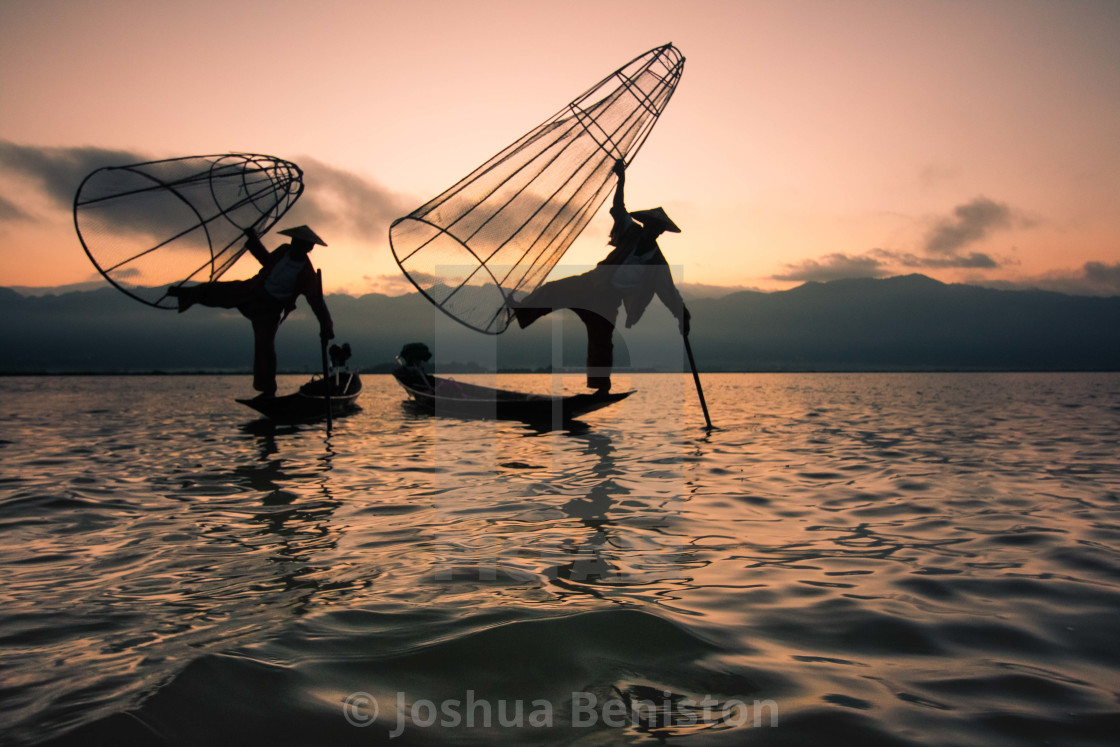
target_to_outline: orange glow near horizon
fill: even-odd
[[[1111,2],[980,0],[973,3],[744,1],[569,3],[562,12],[516,1],[326,2],[313,6],[257,2],[156,5],[129,0],[88,4],[15,0],[0,6],[0,143],[25,148],[104,148],[159,158],[237,150],[272,154],[305,165],[308,191],[335,190],[340,212],[320,227],[330,247],[313,256],[331,292],[407,291],[388,247],[388,223],[438,194],[615,68],[652,47],[672,41],[687,57],[682,85],[630,170],[627,201],[632,209],[662,205],[685,230],[660,242],[685,282],[770,289],[789,288],[807,279],[921,272],[945,281],[1006,282],[1076,279],[1089,262],[1120,274],[1120,104],[1120,8]],[[0,286],[54,286],[97,279],[75,236],[68,206],[46,198],[36,178],[7,167],[0,149]],[[603,257],[609,220],[604,209],[564,259],[566,265],[590,264]]]

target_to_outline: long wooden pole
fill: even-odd
[[[699,398],[706,424],[706,429],[711,430],[713,427],[709,414],[697,369],[688,336],[687,334],[682,334],[685,348]]]
[[[331,382],[329,375],[328,352],[327,348],[328,340],[320,334],[321,359],[323,371],[323,380],[325,396],[327,430],[329,436],[332,426]],[[322,271],[320,268],[317,272],[321,295],[323,291]]]

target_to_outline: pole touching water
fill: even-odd
[[[325,399],[327,431],[329,436],[332,426],[331,384],[329,376],[328,354],[327,350],[328,340],[320,334],[321,359],[323,371],[323,379]],[[323,291],[322,269],[317,270],[320,291],[321,295]]]
[[[709,430],[713,429],[697,369],[687,334],[682,334],[685,348],[699,398],[706,424],[706,428]]]

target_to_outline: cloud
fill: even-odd
[[[994,230],[1011,226],[1012,222],[1012,210],[1006,205],[981,196],[954,208],[952,217],[939,219],[927,236],[923,248],[927,253],[935,255],[955,255],[957,251],[968,245],[984,238]]]
[[[312,158],[302,157],[299,163],[304,172],[305,189],[300,199],[285,218],[285,222],[313,224],[324,236],[331,233],[348,235],[368,240],[385,241],[390,222],[412,210],[414,200],[395,193],[360,174],[323,163]]]
[[[385,242],[390,222],[410,211],[417,200],[399,195],[355,172],[329,165],[312,158],[302,157],[297,163],[303,171],[305,188],[300,198],[284,219],[284,225],[311,224],[325,237],[342,234],[377,243]],[[0,140],[0,173],[12,175],[30,183],[32,189],[60,208],[70,209],[78,188],[87,175],[103,167],[127,165],[152,161],[151,154],[91,147],[49,147],[27,146]],[[170,230],[174,233],[182,228],[184,205],[178,200],[165,204],[158,199],[138,200],[122,203],[98,216],[120,234],[161,236]],[[33,211],[26,208],[18,195],[0,199],[0,221],[33,220]]]
[[[810,281],[828,282],[832,280],[871,277],[884,277],[903,270],[964,268],[969,269],[992,269],[1003,266],[988,254],[975,252],[964,255],[953,255],[933,257],[881,249],[873,249],[860,254],[833,253],[819,260],[809,259],[799,263],[785,264],[783,272],[770,276],[776,280],[805,282]]]
[[[26,146],[0,140],[0,170],[26,177],[37,183],[45,195],[60,206],[68,208],[72,205],[76,191],[82,180],[91,172],[101,167],[134,163],[149,160],[146,156],[133,152],[92,147],[48,147]]]
[[[922,258],[913,266],[931,268],[962,268],[985,269],[993,269],[1003,266],[987,253],[972,252],[967,255],[954,255],[943,258]]]
[[[363,277],[367,284],[367,292],[378,293],[391,296],[396,296],[416,292],[416,287],[403,273],[393,275],[381,275],[374,277],[367,276]],[[434,280],[434,278],[419,278],[423,280]]]
[[[1026,289],[1039,289],[1075,295],[1100,296],[1120,296],[1120,263],[1110,264],[1094,261],[1088,262],[1079,269],[1053,272],[1044,275],[1012,281],[986,281],[982,279],[969,279],[974,284],[1003,289],[1021,290]]]
[[[24,221],[31,220],[31,215],[14,203],[0,195],[0,221]]]
[[[907,268],[945,269],[951,268],[992,269],[1000,267],[1002,265],[986,253],[972,252],[966,255],[956,254],[945,256],[922,256],[911,253],[879,249],[874,249],[867,253],[885,263]]]
[[[1083,266],[1084,277],[1088,282],[1111,289],[1111,293],[1120,294],[1120,262],[1110,265],[1099,262],[1090,262]]]
[[[871,277],[882,277],[890,274],[882,261],[869,253],[857,256],[852,256],[842,253],[833,253],[820,260],[806,260],[800,263],[784,265],[785,269],[782,273],[773,275],[772,279],[790,281],[817,281],[824,282],[832,280]]]
[[[876,248],[857,254],[833,253],[819,260],[811,259],[793,264],[785,264],[782,272],[771,276],[774,280],[795,281],[824,281],[861,277],[881,277],[903,271],[918,269],[966,269],[983,270],[996,269],[1010,263],[1005,259],[998,259],[987,252],[961,251],[971,244],[988,237],[995,231],[1016,226],[1030,226],[1034,223],[1005,204],[980,196],[953,208],[951,215],[938,218],[926,235],[917,252],[913,252]]]

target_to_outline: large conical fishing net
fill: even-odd
[[[540,285],[605,200],[614,182],[613,169],[616,160],[631,161],[666,106],[683,72],[684,57],[671,43],[647,52],[619,69],[449,189],[390,227],[391,250],[405,274],[433,304],[460,322],[479,331],[496,334],[505,330],[512,316],[506,306],[506,298],[520,298]]]
[[[167,295],[168,286],[218,279],[245,251],[245,230],[252,227],[263,236],[297,200],[303,190],[302,171],[294,164],[271,156],[248,154],[194,156],[98,169],[87,176],[78,189],[74,203],[75,226],[81,242],[92,262],[109,282],[140,301],[162,308],[175,308],[176,299]]]

